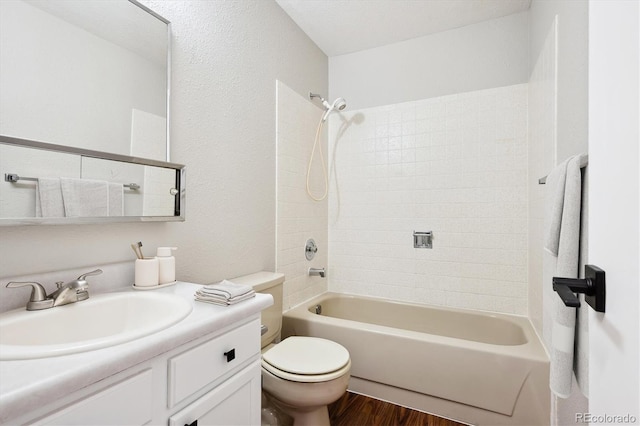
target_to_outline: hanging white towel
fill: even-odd
[[[35,196],[35,210],[36,208],[35,217],[64,217],[65,213],[60,180],[59,178],[38,178]]]
[[[123,185],[119,183],[109,182],[108,185],[108,216],[123,216],[124,212],[124,190]]]
[[[109,197],[108,182],[99,180],[80,179],[72,178],[60,178],[66,217],[105,217],[109,215]]]
[[[551,214],[545,249],[558,257],[554,276],[570,278],[577,278],[579,273],[580,230],[582,182],[580,168],[587,163],[587,155],[579,155],[570,158],[555,168],[546,180],[551,192]],[[571,393],[571,387],[573,372],[573,360],[576,312],[575,308],[566,307],[560,298],[556,296],[552,298],[553,304],[550,310],[552,318],[550,354],[551,358],[550,387],[553,393],[562,398],[567,398]]]
[[[564,201],[566,177],[566,171],[567,165],[571,157],[559,165],[548,175],[546,183],[546,189],[550,191],[551,205],[547,208],[551,208],[549,216],[550,220],[545,239],[544,246],[545,250],[557,257],[560,238],[560,234]]]
[[[571,157],[556,167],[549,175],[546,182],[547,190],[551,191],[550,221],[545,240],[544,247],[548,252],[557,257],[560,241],[560,237],[563,214],[563,208],[565,200],[565,194],[567,167],[570,161],[575,160],[580,168],[585,167],[588,162],[588,156],[583,154],[578,156]],[[579,223],[579,215],[578,217],[578,225]]]

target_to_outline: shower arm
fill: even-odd
[[[327,103],[327,102],[320,94],[316,94],[311,92],[309,92],[309,99],[312,100],[314,99],[312,98],[319,98],[322,104]]]

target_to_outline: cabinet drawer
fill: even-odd
[[[223,335],[206,342],[169,360],[168,369],[169,384],[168,391],[168,405],[172,407],[187,397],[211,383],[229,371],[235,368],[252,357],[260,356],[260,320],[257,319]]]
[[[148,424],[152,419],[152,370],[148,369],[136,375],[126,379],[63,409],[34,423],[38,425],[139,425]]]
[[[169,418],[169,426],[178,426],[191,425],[195,423],[200,426],[260,425],[261,393],[261,367],[260,362],[256,360],[253,364],[239,372],[197,400]]]

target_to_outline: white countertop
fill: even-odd
[[[14,361],[0,361],[0,423],[19,417],[35,407],[40,407],[53,402],[62,396],[67,395],[202,336],[219,330],[231,324],[250,317],[273,304],[273,299],[270,295],[257,293],[256,297],[232,306],[221,306],[194,301],[194,292],[202,286],[196,284],[179,282],[174,286],[157,289],[152,291],[178,295],[193,303],[193,310],[185,319],[170,327],[140,339],[97,350],[63,356],[38,359]],[[118,291],[137,291],[129,287]]]

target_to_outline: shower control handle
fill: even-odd
[[[314,240],[309,238],[306,242],[305,247],[305,258],[308,260],[312,260],[317,252],[318,248]]]

